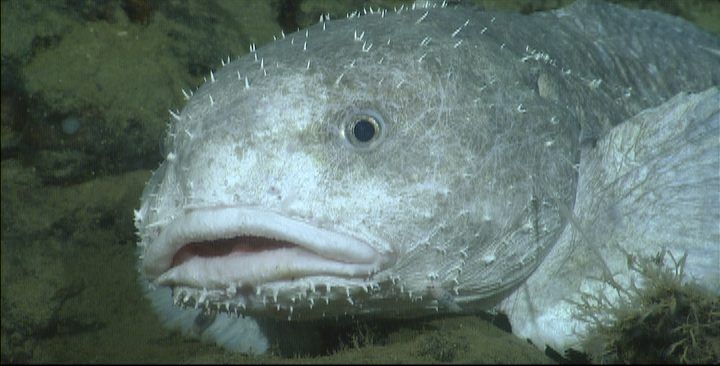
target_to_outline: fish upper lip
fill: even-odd
[[[336,274],[347,277],[367,277],[387,267],[389,262],[393,262],[393,256],[388,253],[381,253],[360,239],[323,228],[270,211],[245,207],[215,207],[189,210],[169,223],[147,249],[143,256],[141,268],[145,275],[163,284],[188,283],[188,278],[178,279],[178,273],[172,273],[177,267],[173,267],[173,256],[184,246],[191,243],[225,239],[241,236],[254,236],[285,241],[297,245],[296,249],[303,252],[298,260],[303,260],[311,256],[314,263],[303,269],[298,276],[309,275],[321,268],[320,274]],[[191,279],[189,285],[203,285]],[[292,263],[293,267],[303,267],[297,263]],[[293,260],[285,258],[285,263]],[[239,267],[247,264],[237,263]]]

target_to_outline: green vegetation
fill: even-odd
[[[583,294],[579,307],[579,318],[589,324],[588,334],[583,341],[583,347],[596,363],[712,363],[720,360],[720,297],[693,282],[685,281],[684,270],[687,253],[678,260],[670,253],[664,250],[652,257],[638,257],[628,254],[628,268],[639,275],[641,286],[631,283],[628,289],[621,286],[610,277],[602,280],[618,292],[618,301],[611,301],[604,295]],[[666,257],[670,258],[673,263],[666,263]]]

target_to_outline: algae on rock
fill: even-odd
[[[578,306],[577,317],[588,324],[588,334],[583,341],[583,347],[596,363],[710,363],[720,361],[720,297],[706,289],[685,278],[684,269],[687,253],[677,260],[669,251],[662,251],[651,257],[638,257],[626,252],[629,269],[639,275],[640,284],[631,283],[629,288],[621,286],[609,276],[600,279],[617,291],[617,301],[612,301],[603,295],[583,294]],[[668,256],[672,263],[667,263]]]

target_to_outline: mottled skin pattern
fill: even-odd
[[[408,316],[433,311],[470,311],[491,306],[508,296],[531,275],[568,228],[578,192],[578,168],[582,156],[613,128],[642,110],[660,105],[679,92],[697,92],[720,84],[720,40],[679,19],[651,12],[633,11],[607,4],[582,1],[561,10],[530,15],[484,12],[472,8],[414,9],[321,22],[256,50],[216,71],[193,95],[172,124],[168,138],[168,157],[149,183],[136,219],[142,255],[141,274],[152,283],[168,268],[170,259],[156,260],[154,242],[174,219],[227,207],[258,208],[367,242],[382,258],[363,276],[320,275],[253,283],[242,289],[220,282],[205,283],[199,276],[163,282],[175,286],[175,302],[254,315],[310,320],[328,314],[359,313]],[[268,346],[252,319],[231,319],[222,314],[196,331],[240,351],[261,352]],[[348,125],[358,117],[369,115],[382,123],[382,135],[369,146],[358,146],[348,140]],[[186,328],[199,311],[168,309],[171,297],[165,286],[149,294],[168,324]],[[590,185],[582,195],[603,195]]]

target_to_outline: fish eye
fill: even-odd
[[[352,146],[366,150],[371,148],[379,142],[383,134],[383,122],[379,117],[366,113],[365,113],[352,116],[346,126],[344,133],[345,137]]]
[[[353,137],[360,142],[366,143],[379,133],[379,127],[377,123],[372,119],[367,119],[363,118],[355,121],[353,128]]]

